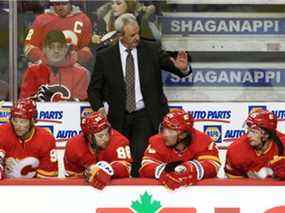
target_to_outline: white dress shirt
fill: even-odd
[[[144,108],[145,106],[143,99],[142,93],[141,91],[140,78],[139,74],[138,63],[137,48],[135,48],[131,50],[131,54],[132,54],[134,60],[135,76],[135,95],[136,107],[136,111]],[[126,76],[126,61],[128,53],[126,50],[128,49],[119,41],[119,48],[120,52],[123,74],[124,80]]]

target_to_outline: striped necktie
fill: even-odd
[[[135,91],[135,76],[134,61],[133,56],[131,52],[131,49],[128,49],[126,50],[128,54],[126,60],[126,75],[125,79],[126,87],[126,110],[131,113],[132,112],[136,110]]]

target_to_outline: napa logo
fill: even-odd
[[[193,117],[195,122],[215,122],[226,123],[230,123],[230,119],[232,114],[231,110],[224,110],[218,111],[220,110],[213,110],[215,111],[209,110],[210,111],[203,110],[205,111],[190,111]]]
[[[63,111],[39,111],[37,121],[41,122],[58,123],[62,123],[63,117]]]
[[[56,137],[57,141],[64,140],[68,139],[77,135],[80,134],[81,131],[79,130],[59,130],[56,135]]]
[[[265,105],[252,105],[248,107],[248,114],[249,114],[253,112],[256,110],[261,109],[266,110],[267,108],[267,106]]]
[[[1,106],[1,102],[0,105],[0,124],[3,123],[5,123],[9,121],[11,108],[10,106]]]
[[[80,119],[83,120],[81,119],[87,116],[87,115],[93,112],[92,108],[89,106],[81,106],[80,109]]]
[[[54,133],[54,126],[50,125],[37,125],[37,126],[42,128],[46,130],[53,135]]]
[[[212,140],[216,143],[221,143],[222,141],[222,126],[220,125],[205,125],[204,128],[204,133],[205,133],[212,138]]]
[[[231,142],[244,135],[245,134],[245,130],[239,129],[230,129],[232,130],[227,130],[224,135],[223,142]]]

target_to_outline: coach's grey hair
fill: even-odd
[[[138,23],[135,16],[133,14],[129,13],[127,13],[120,15],[115,21],[114,26],[116,31],[119,32],[123,32],[123,29],[125,25],[130,24],[138,24]]]

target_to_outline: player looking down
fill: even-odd
[[[126,178],[130,176],[130,167],[131,159],[128,139],[111,127],[106,118],[100,112],[93,112],[83,119],[81,123],[82,133],[70,139],[67,144],[64,161],[65,161],[65,168],[69,176],[85,176],[86,180],[95,188],[102,189],[114,178]]]
[[[142,166],[140,170],[140,175],[143,177],[155,178],[162,184],[173,190],[182,186],[187,186],[195,184],[200,180],[206,178],[216,177],[220,164],[218,153],[214,143],[210,137],[194,128],[192,115],[181,109],[175,109],[166,115],[163,119],[159,134],[152,136],[149,140],[149,145],[145,152],[142,163]]]

